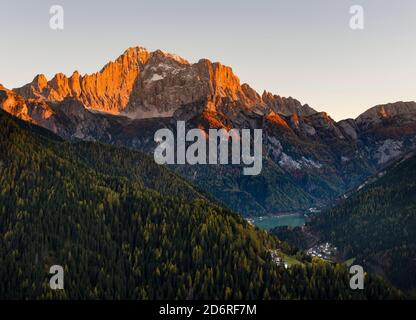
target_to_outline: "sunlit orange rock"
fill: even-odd
[[[271,111],[266,117],[267,120],[272,123],[286,128],[289,129],[291,129],[290,128],[286,121],[279,115],[273,111]]]
[[[128,49],[116,60],[107,64],[101,71],[90,75],[81,76],[76,70],[69,78],[61,73],[56,74],[52,80],[47,81],[44,75],[39,75],[30,83],[21,88],[14,89],[14,91],[26,98],[41,98],[53,101],[61,101],[67,97],[72,97],[80,100],[86,107],[112,113],[118,113],[126,108],[133,86],[143,66],[148,60],[149,54],[146,49],[138,47]]]
[[[218,62],[214,63],[207,59],[202,59],[192,65],[185,59],[176,55],[158,50],[149,53],[146,49],[139,47],[127,49],[118,59],[103,67],[101,71],[90,75],[80,75],[76,70],[69,78],[61,73],[56,74],[49,82],[44,75],[38,75],[31,83],[13,90],[25,98],[38,98],[48,101],[59,102],[68,97],[77,99],[88,108],[114,114],[126,113],[133,118],[145,118],[159,116],[173,116],[177,110],[185,106],[198,105],[197,109],[189,111],[199,114],[205,110],[213,112],[222,111],[227,112],[231,116],[236,109],[250,110],[254,107],[267,108],[269,101],[264,102],[261,96],[247,84],[240,84],[240,80],[233,72],[231,68]]]

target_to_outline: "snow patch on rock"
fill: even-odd
[[[149,79],[150,82],[157,81],[164,79],[164,77],[156,73],[154,74],[153,75],[151,79]]]
[[[182,57],[176,54],[168,52],[161,50],[162,53],[167,57],[172,59],[181,64],[185,64],[189,65],[189,61]]]

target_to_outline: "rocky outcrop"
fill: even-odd
[[[379,167],[386,165],[411,151],[416,149],[416,102],[396,102],[373,107],[362,114],[355,120],[356,131],[362,146],[364,156]]]
[[[54,108],[52,103],[48,103],[44,100],[37,98],[33,98],[25,99],[11,90],[7,89],[0,85],[0,108],[20,119],[43,127],[63,136],[70,139],[70,135],[66,134],[67,130],[66,126],[71,124],[65,123],[66,116],[59,106],[59,108]]]
[[[156,51],[151,56],[137,82],[129,103],[127,114],[134,118],[145,118],[153,116],[172,116],[179,110],[185,108],[186,112],[195,116],[205,111],[227,113],[231,118],[236,111],[242,109],[249,110],[255,106],[266,107],[260,96],[246,84],[241,85],[238,77],[234,75],[230,67],[204,59],[195,64],[181,63]],[[188,109],[192,105],[197,108]]]
[[[56,74],[49,82],[44,75],[37,75],[32,82],[20,88],[14,89],[15,92],[26,98],[36,98],[54,102],[59,102],[69,97],[79,100],[88,108],[116,114],[124,110],[128,104],[134,84],[150,55],[145,48],[136,47],[127,50],[116,60],[107,64],[102,70],[94,74],[81,76],[76,70],[69,78],[61,73]]]
[[[308,104],[303,105],[297,100],[291,97],[286,98],[278,96],[266,91],[264,91],[262,95],[262,99],[273,111],[282,115],[288,116],[292,115],[296,113],[302,116],[308,116],[318,112],[312,108]]]
[[[7,89],[2,85],[0,83],[0,107],[5,111],[16,116],[25,121],[30,121],[31,119],[29,115],[29,111],[25,100],[20,96],[16,94],[12,91]]]
[[[381,124],[382,122],[389,121],[395,121],[398,125],[402,125],[408,123],[413,123],[416,118],[416,102],[412,101],[413,102],[400,102],[392,103],[381,105],[376,106],[368,110],[362,114],[356,119],[356,123],[363,128],[367,128],[372,126]]]

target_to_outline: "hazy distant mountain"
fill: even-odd
[[[363,149],[364,156],[369,159],[378,167],[382,166],[416,148],[416,102],[398,102],[374,107],[365,112],[356,119],[356,123],[360,139],[365,147]]]

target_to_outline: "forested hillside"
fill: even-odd
[[[416,157],[412,156],[388,168],[383,176],[377,179],[372,183],[367,185],[337,206],[325,212],[311,223],[311,229],[342,248],[347,259],[355,257],[357,263],[362,263],[372,270],[378,271],[389,279],[396,285],[414,295],[416,286]]]
[[[0,298],[7,299],[21,298],[124,299],[269,299],[381,299],[401,297],[400,293],[377,278],[367,275],[365,291],[352,291],[349,287],[349,275],[346,267],[317,261],[310,263],[305,260],[287,270],[276,265],[270,257],[269,250],[276,249],[289,252],[288,246],[264,232],[254,228],[237,215],[211,202],[189,184],[166,169],[155,164],[153,159],[135,151],[88,142],[71,143],[63,141],[47,131],[15,119],[0,110]],[[54,291],[49,288],[49,267],[54,264],[63,265],[65,272],[65,291]]]

